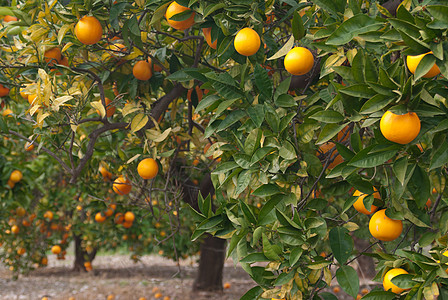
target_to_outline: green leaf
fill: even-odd
[[[294,228],[300,230],[301,230],[301,227],[287,216],[281,211],[277,209],[276,208],[276,212],[277,218],[282,225],[288,227]]]
[[[278,96],[275,100],[275,104],[280,107],[284,107],[286,108],[293,107],[297,106],[297,104],[293,97],[291,95],[287,94],[285,94]]]
[[[354,244],[353,240],[350,235],[348,229],[341,227],[335,227],[330,230],[329,236],[330,246],[335,257],[340,264],[344,264],[351,255],[353,250]]]
[[[332,138],[345,127],[348,123],[345,123],[341,125],[333,124],[326,124],[322,129],[316,144],[322,144],[328,141]]]
[[[355,155],[355,157],[348,162],[348,165],[363,168],[370,168],[378,166],[395,156],[400,148],[400,146],[396,145],[377,145],[373,146],[370,146],[362,150]]]
[[[342,93],[350,96],[364,98],[370,98],[376,95],[377,93],[370,88],[367,84],[355,84],[357,85],[352,85],[348,87],[340,89],[338,90]]]
[[[213,5],[210,5],[206,6],[204,10],[203,17],[204,19],[211,14],[216,11],[225,7],[226,7],[226,4],[224,3],[217,3]]]
[[[313,4],[314,3],[323,9],[324,11],[329,12],[335,16],[338,16],[344,12],[347,1],[345,0],[313,0]]]
[[[414,52],[421,53],[425,53],[430,51],[429,49],[429,45],[409,35],[408,33],[397,29],[406,45],[410,47],[410,48],[414,50]]]
[[[5,121],[5,120],[7,116],[5,117],[1,116],[3,117],[0,117],[0,132],[4,133],[8,133],[9,131],[9,129],[6,122]]]
[[[293,278],[296,272],[293,270],[292,270],[288,273],[284,272],[280,273],[280,274],[275,281],[273,285],[276,286],[280,286],[285,284],[291,281]]]
[[[264,105],[260,104],[256,104],[255,106],[252,106],[247,109],[247,113],[251,119],[254,123],[256,127],[260,127],[264,121],[265,115]]]
[[[264,204],[259,214],[258,215],[258,225],[266,225],[276,220],[276,217],[274,209],[275,207],[282,199],[281,197],[272,197],[269,201]]]
[[[264,184],[255,190],[252,194],[254,196],[263,197],[261,198],[267,197],[280,193],[280,190],[277,185],[273,184]]]
[[[397,286],[404,289],[409,289],[413,287],[416,283],[416,282],[411,279],[415,276],[411,274],[401,274],[396,276],[391,279],[391,282]]]
[[[364,300],[364,299],[375,300],[391,300],[396,299],[396,294],[391,292],[383,291],[371,291],[362,298]]]
[[[258,128],[255,128],[250,132],[245,141],[244,146],[244,152],[248,155],[253,155],[255,151],[259,148],[262,135],[262,131]]]
[[[266,69],[257,64],[255,67],[254,72],[254,80],[255,84],[258,89],[265,97],[269,99],[272,97],[273,91],[273,85],[271,80]]]
[[[231,162],[226,162],[219,164],[219,165],[212,173],[212,174],[216,174],[225,173],[229,171],[233,170],[238,167],[238,164],[236,162],[230,161]]]
[[[257,223],[256,218],[251,209],[245,202],[240,199],[240,201],[239,199],[241,209],[246,219],[252,224],[256,224]],[[249,177],[250,179],[250,176],[246,176]]]
[[[210,95],[208,96],[207,96],[201,100],[195,109],[195,112],[198,112],[214,104],[220,100],[222,99],[217,95]]]
[[[443,166],[448,163],[448,142],[444,141],[442,145],[433,153],[430,164],[430,170],[432,170]]]
[[[434,65],[436,60],[434,56],[435,55],[429,54],[427,55],[425,55],[419,63],[415,71],[414,78],[416,80],[417,80],[424,76]]]
[[[260,161],[261,160],[267,155],[273,151],[274,151],[275,148],[273,147],[264,147],[257,149],[255,153],[253,155],[251,159],[251,165],[253,165]]]
[[[413,173],[411,178],[408,183],[407,186],[410,192],[414,198],[417,204],[420,208],[424,207],[427,201],[430,196],[431,188],[429,177],[427,172],[421,167],[417,165]]]
[[[232,111],[219,125],[216,130],[216,132],[218,132],[226,129],[235,123],[239,121],[242,117],[246,116],[246,112],[243,110],[234,110],[236,111]]]
[[[400,182],[403,186],[405,182],[406,170],[407,172],[408,161],[407,157],[402,157],[400,158],[394,162],[393,166],[393,170],[396,177]]]
[[[336,277],[339,284],[344,291],[348,294],[355,298],[356,298],[357,295],[359,290],[359,278],[356,271],[351,267],[349,266],[341,266],[336,272]]]
[[[294,247],[296,248],[293,248],[290,254],[289,262],[291,267],[293,267],[299,260],[304,250],[298,247]]]
[[[249,169],[250,167],[250,158],[252,158],[248,155],[243,153],[237,153],[233,155],[233,157],[235,161],[241,168],[245,169]]]
[[[160,21],[164,16],[166,11],[167,6],[171,4],[170,2],[167,2],[155,10],[153,14],[149,25],[151,25],[155,24],[155,23]]]
[[[445,23],[448,23],[448,6],[444,5],[428,5],[430,6],[425,6],[426,8],[433,17],[438,20]]]
[[[238,175],[238,178],[236,188],[234,192],[234,196],[237,197],[247,188],[250,182],[251,178],[251,171],[249,170],[245,170]]]
[[[297,155],[294,147],[289,141],[285,141],[282,146],[279,150],[279,156],[283,158],[284,159],[291,160],[297,158]]]
[[[292,27],[293,35],[297,42],[305,36],[306,32],[306,31],[304,27],[302,18],[297,10],[293,14]]]
[[[380,94],[377,94],[364,103],[360,110],[360,113],[365,114],[370,114],[379,111],[388,105],[395,100],[394,97],[384,95]]]
[[[260,286],[257,286],[251,289],[243,295],[240,299],[241,300],[258,300],[260,296],[264,291]]]
[[[326,43],[326,44],[331,45],[343,45],[348,43],[355,37],[361,34],[369,32],[376,31],[385,25],[381,22],[377,21],[365,14],[358,14],[345,21],[337,28],[335,32],[331,34]],[[316,4],[320,6],[317,2]]]
[[[223,222],[223,217],[220,215],[216,215],[218,216],[214,216],[209,219],[205,220],[198,225],[197,228],[197,229],[202,230],[209,230],[213,229]]]
[[[309,117],[309,118],[314,119],[321,122],[326,123],[338,123],[344,120],[344,116],[340,113],[336,111],[326,110],[322,111],[317,112]]]
[[[268,262],[270,261],[263,253],[257,252],[259,253],[252,253],[243,258],[240,262],[244,263],[248,263],[263,262]]]
[[[277,245],[272,245],[269,241],[268,237],[263,232],[262,236],[263,246],[263,252],[266,257],[272,261],[279,261],[280,259],[280,258],[277,253],[276,248],[279,246],[275,247]]]

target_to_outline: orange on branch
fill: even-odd
[[[372,204],[371,207],[370,211],[366,208],[363,201],[366,196],[368,196],[368,195],[363,193],[358,190],[356,190],[352,195],[359,198],[356,201],[353,205],[354,208],[359,212],[366,215],[369,215],[375,212],[378,208],[378,207]],[[374,198],[379,199],[381,199],[380,195],[376,188],[374,186],[374,190],[375,192],[373,194]]]
[[[409,70],[412,74],[415,74],[416,69],[420,62],[423,58],[425,56],[428,54],[432,54],[432,51],[430,52],[419,55],[413,56],[407,56],[406,60],[406,64]],[[434,64],[431,68],[423,77],[426,78],[431,78],[439,74],[440,70],[436,64],[434,62]]]
[[[376,212],[371,218],[369,224],[369,230],[373,237],[379,240],[384,241],[393,241],[401,235],[403,229],[403,225],[401,220],[397,220],[387,217],[385,213],[386,209],[383,209]]]
[[[95,221],[99,223],[103,223],[106,219],[106,215],[105,217],[101,212],[98,212],[95,216]]]
[[[140,80],[144,81],[149,80],[152,76],[152,65],[150,61],[146,61],[142,60],[136,63],[133,68],[133,73],[134,77]]]
[[[135,220],[135,216],[133,212],[128,211],[128,213],[127,211],[124,215],[124,221],[127,222],[133,222]]]
[[[234,46],[236,51],[240,54],[245,56],[249,56],[253,55],[258,52],[259,48],[260,48],[261,42],[260,38],[257,32],[251,28],[242,28],[236,35],[234,41]]]
[[[206,41],[208,45],[212,48],[216,50],[217,48],[217,39],[215,39],[212,43],[211,32],[212,28],[210,27],[208,28],[202,28],[203,33]]]
[[[4,97],[8,95],[10,90],[10,89],[6,87],[1,84],[0,85],[0,97]]]
[[[385,275],[383,279],[383,286],[385,291],[390,291],[396,294],[400,294],[407,289],[404,289],[397,286],[391,281],[394,277],[403,274],[409,274],[407,271],[401,268],[393,268],[388,271]]]
[[[184,30],[189,28],[194,24],[194,20],[195,12],[192,12],[191,16],[187,19],[182,21],[179,21],[171,20],[172,17],[185,11],[191,11],[191,9],[187,7],[183,6],[179,4],[175,1],[173,1],[168,7],[165,14],[166,19],[169,25],[174,28],[178,30]]]
[[[14,170],[11,174],[9,180],[10,180],[15,183],[17,183],[22,180],[23,176],[22,172],[18,170]]]
[[[412,112],[407,113],[402,115],[395,114],[390,111],[386,111],[383,115],[380,122],[380,130],[383,135],[387,140],[401,144],[407,144],[414,140],[418,135],[420,131],[421,127],[420,120],[416,113]]]
[[[58,47],[55,47],[51,49],[46,51],[44,54],[45,62],[51,66],[55,64],[60,64],[58,63],[62,60],[62,56],[61,51]]]
[[[200,102],[202,100],[203,94],[202,90],[198,87],[200,86],[196,86],[195,89],[196,94],[198,102]],[[189,89],[187,93],[187,98],[190,102],[192,101],[191,96],[192,98],[193,89]]]
[[[331,155],[330,162],[327,168],[330,170],[344,161],[341,155],[339,155],[339,154],[336,149],[335,149]],[[332,150],[335,146],[336,145],[332,142],[328,142],[326,143],[325,143],[319,147],[320,151],[325,155],[326,155],[326,153]],[[318,152],[315,154],[318,156],[321,154]]]
[[[154,159],[150,158],[146,158],[139,163],[137,169],[139,175],[144,179],[151,179],[155,177],[158,173],[158,165],[156,161]]]
[[[62,250],[60,246],[58,245],[54,245],[51,249],[51,251],[52,253],[57,255],[57,254],[61,253]]]
[[[132,188],[130,181],[125,177],[126,176],[121,175],[114,181],[113,188],[114,192],[120,195],[124,195],[129,194]]]
[[[311,71],[314,65],[314,57],[312,53],[307,49],[303,47],[295,47],[288,52],[285,57],[284,62],[285,68],[290,74],[297,75],[302,75],[306,74]]]
[[[75,27],[75,34],[80,42],[86,45],[91,45],[97,43],[102,38],[103,30],[101,24],[94,16],[83,16],[78,22]]]

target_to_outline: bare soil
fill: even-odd
[[[171,300],[199,300],[212,299],[233,300],[238,299],[248,290],[254,286],[253,280],[239,267],[234,267],[230,261],[226,263],[224,271],[224,283],[230,283],[231,287],[220,293],[192,292],[192,286],[198,263],[193,259],[188,259],[181,262],[179,266],[175,262],[156,256],[145,256],[140,262],[134,263],[128,256],[120,255],[98,256],[92,263],[94,270],[88,273],[77,273],[71,272],[71,265],[74,257],[67,256],[65,261],[58,261],[50,256],[48,267],[34,271],[25,276],[20,276],[18,280],[13,280],[10,271],[0,266],[0,300],[11,300],[16,299],[39,300],[46,296],[51,300],[66,300],[73,296],[76,300],[104,300],[110,295],[114,295],[114,300],[138,300],[141,296],[149,300],[155,299],[153,288],[158,287],[163,297],[169,296]]]

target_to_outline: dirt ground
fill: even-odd
[[[108,295],[115,295],[114,300],[138,300],[141,296],[149,300],[156,299],[152,291],[154,287],[158,287],[163,297],[169,296],[171,300],[187,300],[191,299],[198,300],[212,299],[233,300],[238,299],[249,289],[255,285],[249,276],[239,267],[235,268],[230,261],[226,263],[224,273],[224,283],[230,283],[231,287],[222,293],[193,293],[191,289],[197,267],[196,262],[190,259],[181,262],[180,268],[181,272],[175,262],[156,256],[147,256],[142,258],[141,262],[135,263],[129,259],[129,256],[119,255],[99,256],[93,262],[94,271],[88,273],[74,273],[69,271],[74,257],[67,256],[66,261],[58,261],[50,256],[48,267],[34,271],[26,276],[22,276],[17,280],[12,280],[10,272],[5,267],[0,267],[0,300],[24,299],[29,300],[39,300],[46,296],[51,300],[66,300],[73,296],[76,300],[87,300],[106,299]]]
[[[180,262],[180,272],[176,263],[158,256],[144,256],[140,262],[135,263],[126,255],[115,255],[97,256],[93,263],[94,271],[87,273],[74,273],[70,271],[74,257],[69,256],[63,261],[56,260],[54,255],[50,255],[48,267],[34,271],[26,276],[20,276],[18,280],[12,280],[11,272],[4,267],[0,265],[0,300],[13,300],[17,299],[30,300],[41,300],[44,296],[51,300],[67,300],[72,297],[77,300],[105,300],[109,295],[113,295],[115,300],[138,300],[141,296],[148,300],[156,299],[152,288],[157,287],[162,295],[161,300],[167,296],[172,300],[207,300],[211,299],[230,300],[238,300],[244,293],[255,285],[251,278],[239,266],[235,267],[231,261],[226,262],[224,272],[224,283],[230,283],[230,288],[220,293],[192,292],[191,289],[197,269],[196,259],[188,259]],[[367,280],[361,280],[361,289],[371,287],[374,283]],[[353,299],[341,291],[336,294],[338,299],[343,300]]]

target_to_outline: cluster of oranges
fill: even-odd
[[[13,189],[15,185],[23,179],[23,175],[21,171],[19,170],[15,170],[13,171],[12,171],[8,180],[7,183],[10,188]]]

